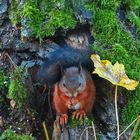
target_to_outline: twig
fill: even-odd
[[[46,140],[49,140],[48,132],[46,126],[45,121],[42,122],[44,123],[42,123],[45,134]]]
[[[91,128],[92,130],[93,128],[93,132],[95,140],[97,140],[95,128],[92,120],[92,126],[89,126],[85,128],[80,136],[80,140],[82,140],[82,137],[84,133],[86,130]]]
[[[24,84],[23,78],[22,77],[19,71],[17,66],[13,61],[9,55],[9,54],[4,52],[4,55],[7,56],[10,61],[9,60],[11,68],[12,68],[12,65],[17,72],[23,84]]]
[[[115,89],[115,112],[116,116],[117,128],[117,140],[119,140],[119,120],[118,113],[117,100],[117,92],[118,86],[116,84]]]
[[[92,125],[94,136],[95,140],[97,140],[96,133],[93,121],[92,122],[91,121]]]
[[[11,58],[8,53],[4,53],[5,57],[6,55],[10,61],[11,67],[13,66],[15,70],[16,68],[17,70],[17,67]]]
[[[139,117],[140,119],[140,116],[138,116],[131,124],[130,122],[130,126],[129,124],[124,131],[119,135],[119,137],[125,133],[137,120]],[[117,140],[118,136],[117,138],[114,140]]]
[[[131,134],[131,138],[130,136],[129,140],[133,140],[132,139],[137,128],[140,122],[140,117],[138,117],[137,121]]]
[[[82,140],[82,137],[84,133],[87,129],[92,128],[90,125],[89,127],[87,127],[85,128],[80,136],[80,140]]]

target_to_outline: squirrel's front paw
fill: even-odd
[[[60,125],[63,125],[67,123],[68,119],[68,115],[66,114],[61,114],[60,117]]]
[[[86,114],[84,110],[78,110],[74,112],[73,113],[72,118],[74,118],[78,119],[78,117],[81,121],[81,119],[86,117]]]
[[[72,104],[70,100],[67,100],[65,104],[68,108],[68,109],[72,109]]]

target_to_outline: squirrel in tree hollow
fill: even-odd
[[[81,67],[82,68],[73,67],[69,67],[71,68],[67,68],[63,73],[63,75],[60,81],[56,83],[55,88],[53,101],[54,101],[55,108],[58,114],[59,116],[60,114],[60,124],[64,124],[67,123],[68,118],[67,111],[69,109],[77,110],[73,112],[73,118],[80,119],[85,118],[87,112],[91,112],[93,104],[95,100],[95,87],[90,74],[89,72]]]
[[[93,71],[94,66],[90,58],[91,54],[93,53],[91,49],[92,40],[92,36],[84,30],[85,31],[76,32],[72,32],[68,34],[63,43],[63,46],[58,40],[59,44],[60,45],[56,45],[53,49],[53,51],[49,52],[48,58],[43,64],[41,68],[38,73],[41,82],[45,83],[46,85],[51,86],[55,85],[55,87],[53,99],[54,105],[57,113],[60,117],[60,124],[64,124],[67,123],[68,117],[67,113],[68,109],[76,110],[73,113],[73,117],[78,118],[80,119],[85,118],[87,112],[91,112],[95,99],[95,95],[96,93],[95,88],[90,72]]]

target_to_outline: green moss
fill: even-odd
[[[4,139],[11,140],[34,140],[36,139],[29,135],[24,135],[16,134],[13,130],[9,129],[8,129],[4,131],[0,137],[0,140],[6,140]]]
[[[87,115],[86,119],[81,119],[81,120],[74,118],[70,117],[68,123],[69,128],[70,127],[74,127],[85,124],[87,125],[91,125],[91,122],[94,121],[93,116],[91,114],[87,114]]]
[[[97,0],[96,3],[93,3],[97,6],[95,7],[99,7],[101,9],[105,9],[114,10],[112,11],[116,10],[116,9],[118,6],[120,2],[120,0]]]
[[[136,29],[137,34],[140,36],[140,17],[135,14],[135,13],[131,11],[132,12],[129,12],[128,16],[127,16],[129,21]]]
[[[0,69],[0,89],[2,89],[6,87],[7,86],[8,78],[8,77],[5,72],[4,69]]]
[[[70,7],[68,2],[64,0],[50,0],[52,1],[45,0],[39,1],[41,0],[36,0],[34,1],[30,0],[26,0],[26,1],[20,9],[21,9],[19,12],[18,8],[20,4],[19,1],[20,0],[16,0],[12,2],[12,4],[10,12],[12,13],[11,15],[11,19],[14,24],[17,24],[21,22],[21,18],[27,21],[28,25],[31,29],[35,37],[40,39],[40,40],[46,36],[53,36],[58,29],[66,30],[69,28],[74,28],[76,25],[76,21],[74,18],[74,16],[73,9]],[[18,10],[18,14],[17,12]]]
[[[9,85],[9,76],[8,72],[3,68],[5,67],[1,68],[0,69],[0,105],[4,103],[5,100],[4,99],[7,92],[7,88]]]
[[[8,99],[9,98],[15,100],[17,105],[20,107],[22,107],[20,106],[26,103],[27,96],[27,92],[23,82],[23,71],[22,71],[18,69],[14,71],[11,73],[10,85],[9,83]]]
[[[138,8],[140,8],[140,1],[138,0],[125,0],[121,2],[128,7],[125,7],[132,10],[134,10]]]
[[[132,78],[138,79],[139,75],[139,71],[140,65],[139,58],[140,42],[137,40],[133,39],[132,35],[127,31],[124,29],[122,25],[119,21],[116,15],[116,11],[115,11],[108,9],[102,9],[94,7],[95,15],[93,25],[94,23],[93,30],[93,34],[95,38],[96,42],[95,42],[93,47],[96,53],[99,53],[104,59],[108,59],[112,61],[114,63],[117,61],[124,64],[129,75]],[[134,69],[135,67],[135,71]]]
[[[123,27],[118,20],[117,16],[116,18],[116,13],[110,10],[95,9],[96,12],[95,15],[93,31],[93,34],[96,40],[96,42],[93,47],[96,53],[99,53],[104,59],[108,59],[112,61],[114,63],[117,61],[124,64],[126,68],[127,74],[133,78],[135,78],[139,76],[137,76],[135,77],[134,74],[138,73],[139,66],[138,55],[139,55],[138,52],[140,44],[139,41],[133,39],[130,33],[123,28]],[[134,70],[134,65],[137,65],[137,69],[136,70],[136,66]]]
[[[19,0],[12,0],[12,2],[9,13],[9,16],[12,21],[14,25],[18,23],[20,23],[21,19],[20,13],[22,9],[22,5],[21,7],[20,2]],[[17,9],[18,9],[18,10],[17,11]]]
[[[130,32],[124,28],[122,24],[119,20],[116,13],[117,9],[116,5],[120,5],[120,2],[114,1],[116,2],[105,0],[103,1],[99,0],[94,3],[94,9],[93,30],[93,34],[95,38],[96,42],[94,43],[93,48],[97,54],[99,54],[102,58],[103,59],[107,59],[111,61],[114,63],[117,61],[124,64],[126,69],[126,71],[129,77],[136,80],[139,80],[140,76],[140,58],[139,54],[140,52],[140,41],[136,39],[134,39]],[[122,114],[122,121],[125,126],[129,124],[139,115],[140,115],[140,86],[138,86],[136,90],[132,92],[129,92],[125,91],[128,95],[129,96],[128,103],[124,109],[123,113]],[[128,5],[129,9],[134,9],[134,7],[137,7],[138,1],[134,4],[134,1],[132,3],[132,0],[129,4],[133,3],[131,6]],[[137,30],[139,30],[139,20],[136,16],[135,18],[137,18],[134,22],[137,28],[138,26]],[[134,140],[137,140],[140,133],[139,131],[140,129],[137,129]],[[108,5],[111,4],[112,8]],[[110,3],[114,3],[114,7],[112,4]],[[104,4],[101,3],[104,2]]]
[[[140,17],[139,17],[134,14],[130,19],[131,22],[136,26],[137,30],[137,34],[140,35]]]
[[[106,9],[104,10],[96,8],[95,11],[95,16],[94,21],[96,21],[92,24],[94,24],[93,31],[93,35],[94,35],[96,40],[99,41],[100,45],[103,45],[105,47],[116,44],[117,43],[122,45],[126,47],[133,47],[133,40],[130,34],[123,29],[118,20],[116,16],[116,15],[115,11],[107,10]]]
[[[132,0],[134,1],[130,0],[125,0],[124,2],[123,0],[123,5],[124,3],[126,10],[127,8],[127,21],[128,19],[127,23],[128,21],[130,25],[131,23],[135,28],[136,26],[137,33],[139,37],[140,35],[140,11],[139,13],[140,9],[140,1],[138,0]]]

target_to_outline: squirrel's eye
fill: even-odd
[[[79,83],[79,86],[83,85],[81,84],[83,83]]]
[[[63,86],[66,87],[66,85],[67,84],[63,83]]]

